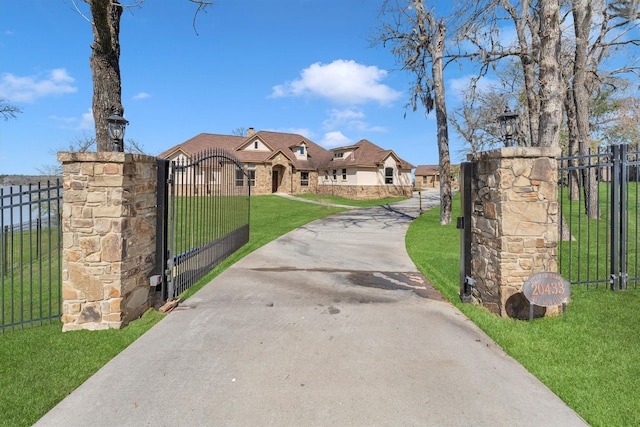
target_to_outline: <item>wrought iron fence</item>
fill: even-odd
[[[0,188],[0,278],[1,282],[0,297],[0,327],[1,331],[60,318],[61,312],[61,252],[62,234],[60,228],[60,218],[62,203],[62,183],[58,180],[54,183],[47,181],[46,185],[10,186]]]
[[[602,147],[582,155],[558,158],[559,165],[560,190],[559,194],[560,220],[559,271],[571,284],[605,285],[614,290],[625,289],[630,285],[639,288],[638,238],[640,233],[639,208],[639,185],[640,152],[629,150],[627,144]]]
[[[242,164],[232,155],[221,149],[209,149],[189,158],[184,157],[171,162],[168,175],[168,214],[166,275],[165,298],[172,300],[195,283],[249,240],[249,199],[250,193],[249,176]]]

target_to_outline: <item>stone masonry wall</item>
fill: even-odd
[[[123,327],[128,322],[138,317],[152,305],[149,278],[155,263],[156,195],[157,177],[156,157],[110,152],[87,153],[58,152],[58,160],[63,163],[64,199],[62,220],[63,230],[63,268],[62,272],[63,312],[63,331],[86,329],[92,330]]]
[[[410,186],[380,185],[376,186],[340,185],[320,184],[317,189],[317,194],[332,195],[357,200],[363,200],[384,198],[391,197],[411,197],[413,188]]]
[[[476,164],[476,175],[472,180],[472,215],[471,276],[475,281],[473,292],[474,300],[496,314],[503,316],[511,315],[510,311],[522,311],[517,305],[522,303],[521,289],[525,280],[534,273],[545,271],[557,272],[558,211],[557,170],[556,157],[560,155],[560,149],[533,147],[510,147],[478,153],[468,159]]]

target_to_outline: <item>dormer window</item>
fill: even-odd
[[[343,158],[344,154],[344,152],[334,152],[334,158]]]
[[[254,143],[254,149],[256,149],[256,151],[259,147],[259,145],[258,140],[255,140]]]
[[[300,154],[303,155],[305,154],[305,145],[303,142],[300,146]]]

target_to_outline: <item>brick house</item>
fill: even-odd
[[[251,127],[246,137],[210,134],[202,133],[162,153],[158,157],[171,160],[181,161],[209,148],[224,148],[237,157],[246,167],[249,174],[248,182],[253,195],[261,195],[279,192],[289,194],[329,194],[356,199],[366,199],[393,196],[411,196],[411,171],[413,166],[400,158],[391,150],[385,150],[368,141],[363,140],[352,146],[327,150],[301,135],[266,131],[255,132]],[[237,186],[247,182],[238,176]]]

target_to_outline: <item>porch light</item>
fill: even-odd
[[[112,151],[117,152],[123,152],[124,148],[123,141],[126,127],[129,122],[121,116],[121,111],[116,110],[113,114],[106,119],[108,124],[107,129],[108,129],[108,133],[113,142],[113,146]]]
[[[498,120],[500,127],[501,133],[505,140],[505,146],[509,147],[513,146],[513,138],[516,134],[517,122],[518,114],[513,112],[507,107],[503,113],[498,116]]]

